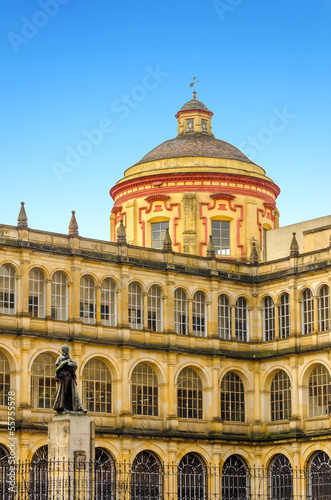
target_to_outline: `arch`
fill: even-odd
[[[310,374],[308,384],[308,399],[309,417],[313,417],[325,415],[329,415],[331,412],[331,398],[330,389],[331,379],[329,370],[322,364],[317,364]]]
[[[90,411],[95,412],[112,413],[112,379],[110,371],[105,363],[101,359],[93,358],[85,364],[82,374],[83,378],[83,404],[85,408]]]
[[[116,326],[117,322],[117,295],[116,290],[117,290],[115,281],[111,277],[107,277],[102,280],[101,286],[101,300],[100,304],[101,310],[101,323],[108,326]]]
[[[322,332],[326,331],[330,329],[330,290],[328,285],[324,284],[319,288],[318,295],[318,311],[319,331]]]
[[[271,296],[269,295],[264,298],[263,305],[263,332],[264,340],[267,341],[273,340],[275,336],[275,309],[274,302]]]
[[[207,335],[207,321],[206,300],[205,293],[199,290],[194,293],[193,297],[192,308],[192,330],[194,335],[203,337]]]
[[[301,296],[302,300],[301,301],[301,307],[302,329],[302,334],[309,334],[313,332],[314,326],[314,304],[312,291],[308,288],[305,288],[302,292]]]
[[[152,284],[149,288],[148,295],[148,328],[150,331],[161,332],[163,329],[163,307],[162,290],[160,286],[156,284]]]
[[[8,263],[6,263],[0,266],[0,314],[5,314],[14,315],[16,312],[16,271],[13,265]]]
[[[177,385],[177,413],[179,418],[199,419],[203,419],[203,389],[201,379],[197,371],[191,367],[187,367],[182,369],[178,376]]]
[[[237,297],[235,308],[235,336],[237,341],[243,342],[247,342],[249,339],[249,319],[248,302],[244,296]]]
[[[284,455],[279,453],[272,458],[269,464],[268,471],[268,487],[270,498],[280,498],[283,500],[293,500],[293,472],[291,464],[288,458]]]
[[[245,422],[245,395],[244,386],[239,375],[233,371],[228,371],[222,379],[220,389],[220,396],[221,408],[220,406],[221,418],[225,421]]]
[[[66,274],[62,271],[57,271],[53,273],[51,284],[51,316],[53,319],[65,321],[68,319],[68,282]]]
[[[111,453],[106,449],[102,447],[96,447],[95,450],[94,470],[95,478],[94,484],[95,484],[94,492],[95,494],[95,498],[101,500],[116,500],[116,470],[115,461]]]
[[[174,292],[174,320],[175,330],[177,334],[184,335],[188,335],[188,309],[187,292],[182,288],[176,288]]]
[[[279,318],[279,338],[285,338],[290,335],[290,296],[288,292],[284,292],[280,295],[279,300],[278,316]]]
[[[130,482],[131,496],[129,497],[133,500],[148,499],[153,499],[157,500],[162,498],[162,492],[163,488],[162,481],[162,465],[157,455],[153,451],[145,450],[138,453],[132,462],[132,466]]]
[[[44,271],[39,267],[32,267],[29,273],[29,316],[37,318],[45,318],[46,314],[46,284]]]
[[[37,500],[41,500],[48,497],[48,445],[43,445],[36,450],[32,457],[30,465],[29,484],[29,497]]]
[[[271,383],[270,394],[270,403],[271,421],[285,420],[291,418],[291,383],[289,378],[287,374],[284,370],[279,370],[274,376]]]
[[[10,390],[11,382],[11,375],[9,362],[6,355],[0,350],[0,406],[8,406],[7,402],[8,394]]]
[[[141,362],[135,366],[132,372],[131,379],[131,403],[132,413],[135,415],[139,415],[158,416],[159,410],[159,400],[158,402],[159,395],[158,380],[154,370],[150,365],[144,362]]]
[[[94,324],[96,319],[96,296],[95,281],[93,277],[88,274],[83,274],[80,279],[80,318],[83,323]]]
[[[32,376],[31,377],[31,404],[33,408],[39,408],[50,409],[53,407],[56,390],[56,384],[54,376],[54,367],[56,359],[53,355],[44,352],[38,355],[34,360],[31,367]]]
[[[250,490],[249,477],[249,470],[246,462],[239,454],[232,454],[225,461],[222,468],[222,500],[243,499],[248,498],[249,488]]]
[[[220,294],[218,297],[218,333],[220,338],[224,340],[231,340],[231,315],[230,302],[228,296],[225,294]]]
[[[144,315],[143,306],[143,300],[142,287],[139,282],[135,281],[129,282],[128,293],[128,317],[130,328],[137,329],[143,329],[143,313]]]
[[[178,496],[178,500],[188,500],[186,499],[205,500],[207,497],[207,472],[206,465],[201,455],[195,452],[190,452],[183,456],[179,463],[177,473]]]
[[[331,497],[330,487],[331,467],[331,461],[329,455],[323,451],[315,451],[311,456],[307,464],[307,495],[310,499],[315,500],[322,499],[329,500]]]

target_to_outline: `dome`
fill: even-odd
[[[255,164],[245,156],[239,149],[225,141],[217,139],[214,136],[201,133],[195,133],[189,134],[178,135],[176,138],[165,141],[145,155],[136,165],[158,160],[183,157],[199,157],[216,158],[236,160],[252,164]]]
[[[202,110],[211,113],[211,111],[207,108],[205,104],[198,100],[194,99],[192,99],[183,105],[180,111],[195,110]]]

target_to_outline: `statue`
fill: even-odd
[[[53,409],[60,413],[67,411],[80,412],[86,413],[87,411],[83,407],[78,394],[77,387],[77,381],[76,377],[77,363],[70,358],[69,353],[69,348],[66,344],[61,347],[62,353],[58,358],[55,364],[56,366],[56,370],[55,379],[58,384]]]

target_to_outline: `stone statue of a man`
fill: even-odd
[[[58,358],[55,364],[56,366],[56,370],[55,379],[57,383],[57,390],[53,407],[59,414],[65,411],[81,412],[85,413],[88,411],[82,406],[77,389],[77,381],[76,377],[77,363],[70,358],[69,353],[69,348],[66,344],[61,347],[62,353]]]

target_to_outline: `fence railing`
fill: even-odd
[[[331,469],[327,468],[317,471],[302,470],[272,471],[261,468],[255,468],[243,470],[232,470],[223,475],[219,467],[208,466],[194,470],[189,467],[181,468],[175,464],[161,464],[151,467],[147,464],[109,463],[104,466],[99,464],[86,462],[70,462],[64,461],[44,461],[37,463],[20,463],[0,465],[0,500],[175,500],[331,500]]]

